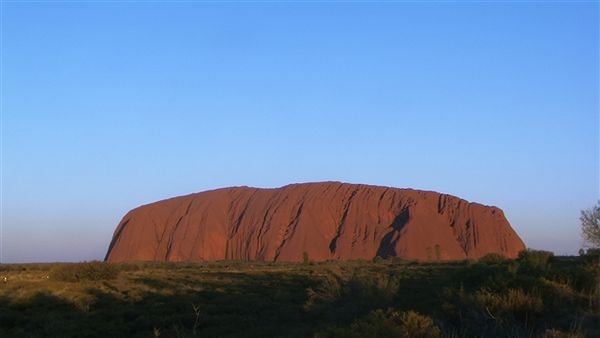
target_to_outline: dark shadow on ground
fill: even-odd
[[[308,336],[316,329],[315,325],[304,321],[305,312],[302,307],[306,297],[306,287],[315,283],[302,276],[272,273],[265,274],[216,272],[206,274],[201,281],[186,278],[176,274],[168,279],[147,277],[135,278],[135,282],[144,286],[143,291],[118,294],[110,287],[105,291],[100,288],[88,288],[89,303],[74,304],[54,295],[41,292],[23,302],[15,302],[6,298],[0,298],[0,337],[153,337],[156,329],[161,332],[160,337],[212,337],[245,336],[249,337]],[[103,281],[103,285],[110,285],[111,281]],[[227,283],[219,282],[227,278]]]

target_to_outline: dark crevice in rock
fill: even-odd
[[[377,224],[381,224],[381,204],[385,195],[389,190],[389,188],[385,188],[383,192],[380,196],[378,200],[377,209],[377,218],[378,216]]]
[[[178,220],[175,224],[172,231],[171,231],[167,244],[167,249],[165,255],[165,260],[169,260],[169,258],[171,254],[173,242],[173,238],[182,220],[189,214],[191,207],[193,203],[193,200],[191,200],[188,205],[185,212],[182,216],[180,216]]]
[[[331,254],[335,253],[337,246],[337,241],[343,232],[343,228],[345,224],[348,213],[353,199],[359,190],[355,188],[352,192],[345,205],[344,206],[342,215],[336,229],[336,233],[334,237],[331,241],[329,247]]]
[[[235,222],[230,232],[229,237],[230,239],[238,232],[239,228],[251,202],[253,197],[256,193],[258,190],[255,189],[252,193],[248,198],[244,207]]]
[[[440,194],[438,200],[438,213],[441,214],[443,213],[446,206],[447,198],[447,196],[443,194]]]
[[[267,228],[267,219],[272,209],[273,211],[274,207],[276,212],[275,203],[272,202],[277,200],[280,194],[278,193],[272,195],[267,202],[267,207],[264,214],[262,221],[259,225],[256,238],[257,252],[257,256],[263,256],[264,252],[264,245],[262,242],[263,237],[265,232],[265,228]]]
[[[295,232],[296,229],[299,222],[302,211],[304,204],[304,199],[300,204],[294,217],[288,225],[287,225],[285,233],[282,241],[278,247],[275,254],[274,259],[274,261],[276,261],[281,253],[282,248]]]
[[[405,208],[398,214],[390,226],[390,231],[383,237],[381,241],[378,249],[376,255],[380,257],[385,258],[397,256],[395,246],[400,237],[400,233],[404,228],[410,219],[410,213],[408,208]]]

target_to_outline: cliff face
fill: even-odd
[[[274,189],[263,189],[244,187],[226,188],[168,199],[139,207],[128,212],[117,227],[105,258],[109,262],[138,261],[238,260],[301,261],[306,251],[310,259],[318,261],[330,259],[371,259],[376,256],[424,260],[451,260],[480,257],[488,253],[499,253],[513,258],[526,246],[508,223],[501,209],[468,202],[452,196],[432,192],[384,187],[327,182],[296,184]]]

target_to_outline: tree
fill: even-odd
[[[583,238],[591,247],[600,248],[600,200],[598,203],[590,209],[582,210],[581,213],[580,219],[582,227],[582,234]]]

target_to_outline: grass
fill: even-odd
[[[208,263],[147,263],[109,264],[103,263],[0,265],[0,337],[334,337],[600,337],[600,266],[595,262],[581,258],[554,257],[545,253],[527,252],[515,261],[490,256],[482,260],[447,263],[422,263],[386,260],[310,263],[276,263],[228,261]]]

